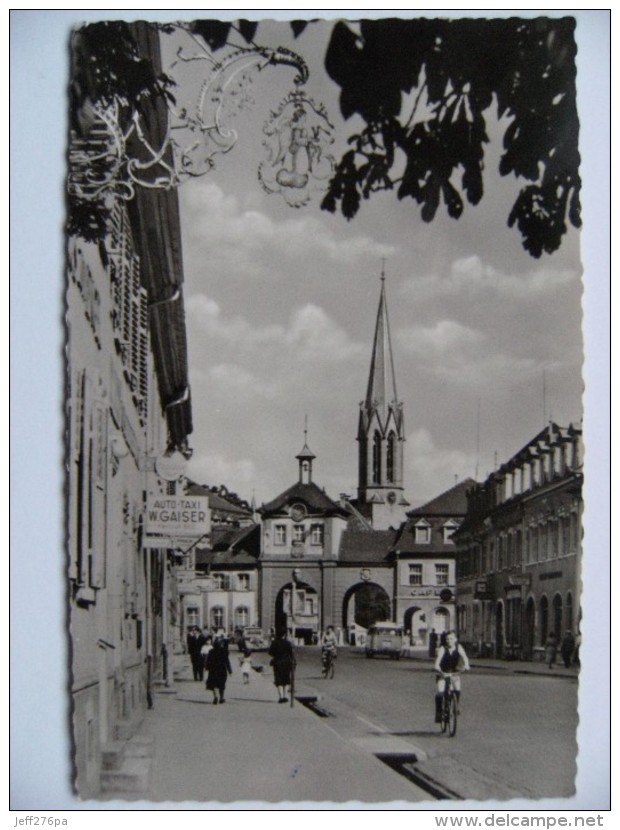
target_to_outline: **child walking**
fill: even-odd
[[[251,652],[247,650],[240,659],[240,663],[242,674],[244,684],[249,684],[250,680],[250,673],[252,669]]]

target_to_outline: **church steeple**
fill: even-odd
[[[360,504],[370,506],[373,526],[378,529],[396,526],[405,518],[404,508],[409,504],[404,497],[403,486],[404,425],[403,406],[398,397],[387,306],[384,262],[381,274],[381,289],[372,350],[370,370],[365,400],[361,402],[358,429],[359,457],[358,499]]]
[[[380,299],[376,322],[370,371],[365,404],[367,409],[376,408],[385,423],[388,405],[397,403],[396,382],[391,341],[385,287],[385,273],[383,264],[381,276],[381,290]]]

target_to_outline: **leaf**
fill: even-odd
[[[190,23],[190,30],[201,37],[205,41],[212,51],[216,51],[226,45],[232,23],[224,21],[210,20],[198,20]]]
[[[290,25],[295,39],[305,30],[307,26],[310,21],[304,20],[294,20],[290,22]]]
[[[238,28],[241,34],[247,43],[252,43],[257,29],[258,23],[255,21],[251,21],[244,19],[240,19],[238,22]]]

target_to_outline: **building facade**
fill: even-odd
[[[139,191],[130,204],[119,198],[108,198],[97,241],[87,241],[88,234],[73,232],[67,238],[66,325],[66,536],[69,617],[71,640],[71,698],[74,751],[75,786],[81,797],[93,796],[103,789],[103,756],[117,740],[131,737],[153,699],[155,685],[171,681],[170,657],[178,624],[178,595],[176,581],[176,552],[165,539],[146,539],[146,504],[150,495],[166,495],[174,485],[158,476],[156,458],[188,455],[188,437],[192,430],[182,290],[183,276],[177,199],[174,192]],[[100,140],[101,126],[87,114],[83,135],[71,135],[71,159]],[[149,47],[156,48],[156,34]]]
[[[468,507],[463,523],[454,536],[458,565],[457,598],[460,637],[474,654],[507,658],[531,658],[542,654],[547,637],[553,632],[560,640],[567,629],[576,634],[580,623],[582,499],[583,468],[581,427],[575,424],[565,428],[551,423],[481,484],[474,485],[468,493]]]
[[[456,550],[453,535],[460,525],[465,515],[467,507],[467,493],[475,482],[468,478],[424,505],[408,513],[408,520],[399,531],[394,542],[393,551],[395,574],[395,619],[402,622],[412,648],[421,651],[428,650],[431,633],[441,634],[456,627],[456,591],[457,585]]]

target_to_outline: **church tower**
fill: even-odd
[[[397,528],[406,518],[406,509],[410,506],[404,495],[403,467],[404,461],[404,428],[403,405],[398,398],[387,307],[384,270],[381,272],[381,290],[374,337],[369,378],[365,400],[360,403],[359,423],[357,439],[359,446],[358,503],[370,520],[374,529]]]

